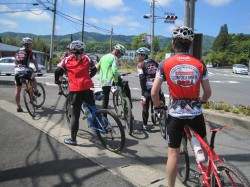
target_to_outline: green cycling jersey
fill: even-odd
[[[112,53],[111,53],[104,55],[100,60],[99,62],[96,66],[99,72],[99,82],[101,85],[102,86],[112,86],[112,82],[118,83],[118,58]]]

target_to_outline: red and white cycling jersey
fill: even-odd
[[[207,70],[205,66],[202,62],[188,54],[177,54],[161,62],[157,72],[156,76],[167,81],[169,87],[170,97],[169,114],[174,117],[183,118],[192,118],[196,116],[201,114],[201,105],[199,101],[200,89],[201,81],[207,79],[208,79],[208,75]]]

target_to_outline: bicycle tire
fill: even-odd
[[[125,105],[124,107],[124,111],[125,109],[124,114],[125,126],[127,131],[129,135],[131,135],[133,131],[133,117],[131,108],[131,104],[129,99],[130,98],[126,97],[123,99],[125,100],[124,105]]]
[[[60,86],[62,91],[62,93],[66,98],[68,96],[69,92],[68,87],[69,89],[69,84],[67,79],[66,79],[64,76],[60,82]]]
[[[36,114],[36,109],[34,105],[34,103],[32,97],[29,92],[29,91],[25,89],[23,93],[24,102],[27,110],[28,112],[31,116],[32,117],[34,118]]]
[[[119,118],[112,112],[108,110],[104,109],[100,109],[96,114],[96,118],[97,116],[100,122],[101,121],[103,126],[105,127],[106,132],[102,132],[97,129],[96,132],[98,138],[104,147],[105,148],[113,152],[117,152],[121,150],[124,146],[125,142],[125,133],[121,122]],[[94,124],[96,127],[97,128],[101,129],[96,120],[95,119]],[[108,120],[108,124],[107,124],[104,122]],[[117,137],[113,136],[116,135],[117,135]],[[100,117],[101,115],[101,119]]]
[[[230,186],[245,187],[249,187],[250,185],[249,181],[247,179],[241,171],[235,166],[229,163],[224,162],[222,163],[218,163],[217,165],[217,169],[219,173],[219,177],[222,183],[222,186]],[[215,177],[214,173],[212,173],[211,182],[210,181],[211,187],[216,187],[218,186],[218,182]],[[230,182],[230,180],[233,180],[233,182]],[[229,176],[231,177],[229,180]],[[233,183],[234,181],[234,185]]]
[[[156,111],[154,109],[154,105],[152,99],[151,101],[151,120],[154,125],[156,125],[157,122],[156,117]]]
[[[38,108],[42,107],[45,101],[46,95],[45,90],[42,84],[41,83],[37,83],[37,89],[38,91],[41,95],[38,97],[33,94],[35,102],[34,101],[34,105],[37,109]],[[34,88],[33,91],[34,93]]]
[[[71,109],[69,108],[71,108],[70,101],[70,97],[67,97],[66,99],[65,106],[66,110],[65,111],[67,121],[69,129],[71,129],[70,124],[71,113]]]
[[[123,118],[122,109],[122,98],[121,94],[117,91],[116,90],[113,94],[113,103],[115,111],[118,116]]]
[[[190,164],[188,152],[187,145],[187,140],[186,136],[183,136],[181,143],[180,150],[180,156],[178,164],[177,175],[178,179],[183,183],[184,183],[189,179],[190,169]]]
[[[160,129],[160,132],[163,138],[166,139],[166,135],[167,125],[167,111],[164,110],[163,113],[164,113],[158,121]]]

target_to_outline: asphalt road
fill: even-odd
[[[103,186],[122,186],[131,187],[135,185],[111,172],[106,168],[96,163],[76,152],[39,130],[31,126],[27,123],[12,114],[0,109],[1,128],[0,131],[0,148],[1,152],[0,167],[0,187],[12,187],[16,186],[23,187],[56,186],[60,187],[75,186],[94,186],[98,187]]]
[[[130,82],[134,106],[133,111],[135,118],[135,130],[132,137],[126,134],[126,144],[124,149],[122,150],[121,155],[124,158],[128,158],[136,161],[136,164],[140,163],[145,165],[164,174],[165,172],[165,167],[167,147],[166,142],[161,137],[159,131],[159,127],[155,126],[149,121],[149,132],[144,132],[139,130],[138,125],[142,123],[141,116],[141,105],[139,100],[140,96],[140,91],[133,86],[138,80],[133,77],[128,77],[125,79],[133,79]],[[216,152],[224,158],[237,166],[250,178],[250,168],[249,164],[250,158],[250,151],[249,147],[250,141],[249,131],[244,130],[237,128],[231,128],[230,130],[218,133],[216,140]],[[47,97],[44,106],[41,110],[38,110],[38,116],[33,123],[39,123],[44,119],[62,128],[67,129],[67,124],[64,113],[64,106],[65,98],[57,95],[57,88],[54,84],[45,85]],[[4,100],[13,104],[14,92],[14,86],[0,85],[0,100],[4,99]],[[87,127],[86,121],[82,121],[80,127],[81,129],[77,140],[93,139],[91,131]],[[98,142],[91,142],[91,147],[97,147],[101,152],[102,148]],[[192,186],[197,185],[197,180],[192,177],[188,183]],[[194,164],[194,159],[192,162],[192,171],[197,170]],[[26,118],[31,118],[26,112],[25,114]],[[136,171],[137,174],[144,171]],[[50,75],[46,78],[51,80]],[[39,78],[40,81],[45,78]],[[45,123],[44,126],[49,125]]]

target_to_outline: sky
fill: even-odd
[[[151,13],[151,4],[152,0],[85,0],[85,12],[84,17],[85,23],[84,30],[90,32],[96,32],[110,35],[112,27],[115,35],[138,35],[142,33],[151,34],[152,19],[143,19],[143,15]],[[250,0],[197,0],[195,4],[195,8],[194,29],[195,33],[202,33],[202,34],[216,37],[219,33],[221,26],[227,24],[229,34],[238,33],[250,34]],[[0,0],[0,33],[7,32],[30,33],[38,35],[48,35],[52,34],[53,16],[53,5],[55,0]],[[184,25],[185,15],[185,0],[155,0],[155,13],[154,34],[167,37],[171,37],[173,27]],[[82,31],[83,9],[83,4],[84,0],[57,0],[56,4],[57,8],[55,32],[55,35],[60,35],[71,34]],[[179,18],[173,23],[164,23],[163,17],[167,13],[173,13]],[[40,3],[36,6],[31,3]]]

